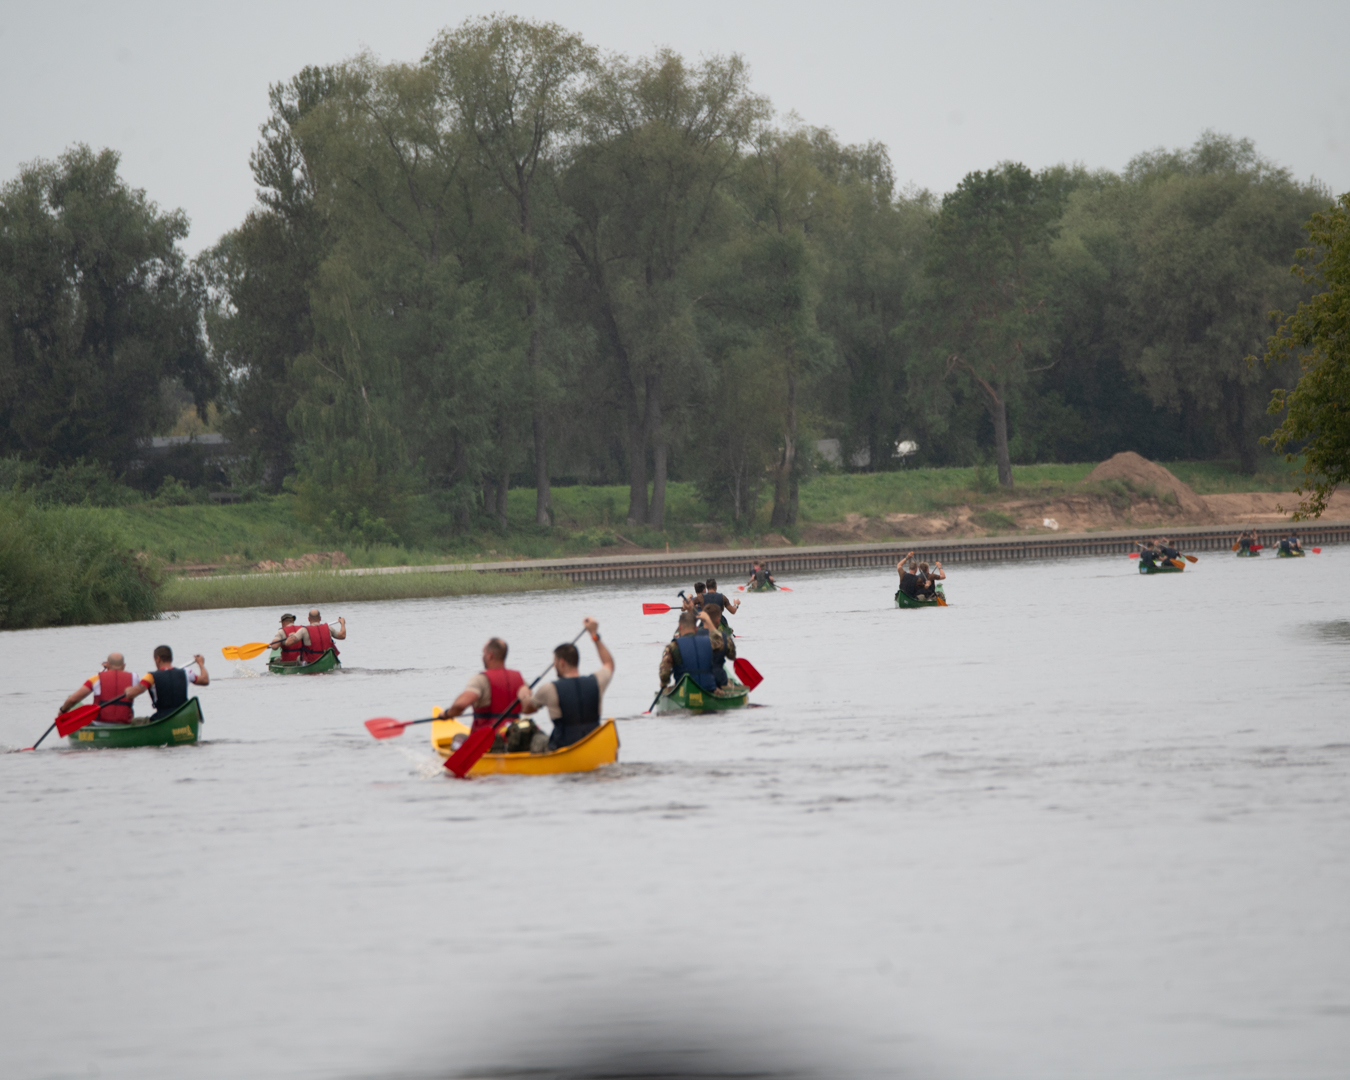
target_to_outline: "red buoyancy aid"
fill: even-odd
[[[482,711],[476,705],[474,711],[474,729],[480,728],[502,719],[516,719],[520,717],[518,690],[526,684],[518,671],[503,668],[486,670],[481,672],[488,680],[491,691],[490,703],[486,712]]]
[[[130,671],[106,670],[100,673],[94,695],[94,702],[99,703],[119,697],[131,687],[134,680]],[[133,717],[133,710],[131,704],[120,702],[103,706],[96,717],[99,722],[112,723],[129,723]]]
[[[300,661],[304,642],[298,642],[293,646],[286,645],[286,638],[299,631],[299,627],[293,623],[289,629],[283,628],[284,635],[280,644],[280,663],[296,663]]]
[[[312,663],[318,660],[329,648],[334,652],[335,656],[339,655],[337,648],[333,641],[328,623],[307,624],[310,644],[303,647],[303,658],[305,663]]]

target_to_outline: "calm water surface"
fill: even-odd
[[[837,571],[788,579],[794,593],[749,597],[734,621],[744,654],[767,676],[750,711],[716,718],[644,717],[671,619],[641,616],[642,600],[672,600],[673,586],[585,588],[562,594],[341,605],[350,623],[342,673],[311,679],[267,677],[262,661],[225,663],[219,647],[271,636],[276,611],[209,611],[151,624],[5,633],[0,745],[29,746],[63,697],[117,648],[144,670],[157,643],[209,656],[203,745],[166,750],[74,751],[56,745],[0,759],[0,1076],[419,1078],[491,1075],[793,1075],[952,1077],[1344,1077],[1350,1069],[1350,551],[1334,549],[1298,562],[1207,557],[1185,574],[1141,579],[1124,558],[958,568],[948,581],[949,610],[895,611],[890,573]],[[450,781],[418,728],[385,743],[370,739],[361,722],[372,716],[420,717],[461,690],[489,633],[508,638],[512,662],[531,679],[587,613],[596,615],[619,666],[605,712],[623,717],[621,766],[586,776]]]

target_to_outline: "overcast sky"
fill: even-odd
[[[900,181],[943,193],[969,172],[1013,158],[1035,168],[1064,161],[1117,169],[1146,148],[1189,146],[1205,128],[1253,139],[1259,150],[1303,179],[1315,176],[1340,194],[1350,188],[1350,1],[1331,2],[997,3],[704,2],[644,3],[639,0],[518,0],[491,6],[459,2],[312,0],[195,4],[181,0],[74,3],[2,0],[0,27],[0,179],[11,180],[21,162],[54,157],[76,141],[121,151],[123,176],[165,208],[182,207],[193,221],[188,248],[194,254],[239,222],[255,200],[247,159],[267,110],[267,88],[309,64],[334,63],[367,47],[384,60],[417,60],[437,30],[494,10],[564,24],[604,50],[639,55],[667,45],[688,57],[739,52],[750,64],[754,88],[808,123],[832,128],[846,141],[880,140],[889,147]]]

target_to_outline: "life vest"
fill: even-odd
[[[303,648],[303,641],[289,647],[285,642],[286,638],[298,631],[299,627],[293,624],[289,629],[283,628],[284,635],[280,644],[280,663],[296,663],[300,661]]]
[[[761,569],[754,571],[754,580],[757,587],[763,587],[769,583],[770,574],[766,567]]]
[[[1249,550],[1253,544],[1253,540],[1248,537],[1242,537],[1239,541],[1240,547],[1245,550]]]
[[[513,720],[521,717],[518,694],[520,688],[526,684],[518,671],[503,668],[485,670],[480,673],[488,679],[491,695],[487,711],[483,711],[476,705],[474,711],[474,729],[493,724],[502,720]]]
[[[677,685],[685,675],[689,675],[697,686],[709,693],[714,692],[717,685],[713,668],[713,655],[709,635],[705,632],[677,637],[675,642],[679,651],[680,661],[673,669],[673,677]]]
[[[133,682],[133,676],[129,671],[105,670],[99,674],[93,701],[97,704],[117,698],[130,688]],[[131,704],[119,702],[115,704],[102,705],[96,719],[100,722],[109,723],[129,723],[133,717],[133,710]]]
[[[918,573],[902,572],[900,576],[899,588],[904,594],[913,598],[917,598],[923,589],[924,580]]]
[[[187,688],[188,684],[186,671],[180,667],[152,671],[152,681],[149,691],[152,702],[156,707],[152,719],[159,719],[185,704],[188,699]]]
[[[728,678],[725,667],[726,656],[725,649],[726,636],[723,636],[724,645],[722,649],[712,649],[712,669],[716,686],[722,687],[728,684]],[[710,635],[706,627],[696,631],[695,637],[701,636],[708,640],[711,649]]]
[[[302,645],[303,663],[313,663],[322,657],[325,652],[331,649],[335,656],[340,655],[333,641],[328,624],[322,623],[307,625],[310,642],[309,646]]]
[[[560,715],[554,724],[549,741],[549,748],[554,750],[574,744],[600,725],[600,691],[598,679],[593,675],[557,679],[554,684],[558,696]]]

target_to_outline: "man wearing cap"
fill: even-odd
[[[280,662],[299,664],[303,647],[301,638],[296,631],[296,616],[291,613],[286,613],[281,616],[279,629],[270,642],[270,646],[274,648],[280,647]]]
[[[68,696],[59,711],[65,713],[92,691],[94,695],[93,703],[102,706],[95,720],[104,723],[130,723],[132,719],[132,707],[122,699],[132,685],[133,675],[125,670],[125,661],[122,654],[113,651],[102,664],[103,670],[85,681],[79,688]]]

